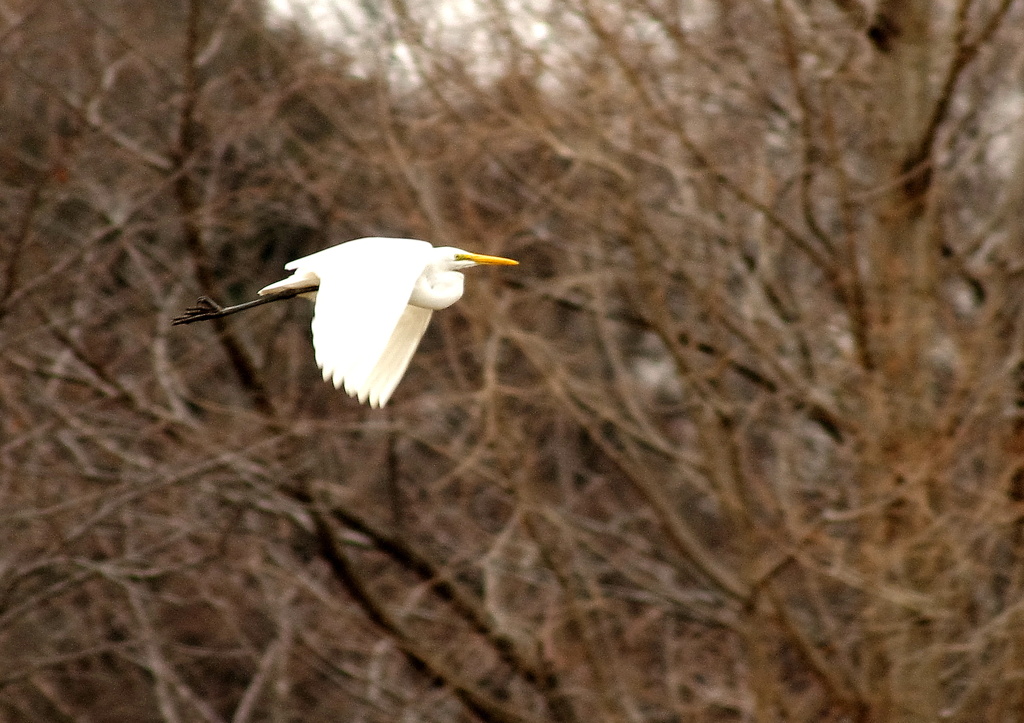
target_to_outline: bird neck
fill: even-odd
[[[433,310],[439,310],[449,307],[462,297],[464,286],[464,275],[457,271],[440,271],[429,274],[424,274],[418,279],[408,302],[415,306]]]

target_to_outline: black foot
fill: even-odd
[[[208,297],[202,296],[197,299],[195,305],[187,308],[183,314],[172,319],[172,325],[180,325],[204,320],[217,317],[224,308]]]

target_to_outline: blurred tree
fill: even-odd
[[[6,4],[0,29],[0,531],[0,718],[13,720],[1012,721],[1023,719],[1024,365],[1021,359],[1022,52],[1023,7],[1012,0],[837,2],[689,0],[337,4],[339,38],[323,37],[250,1],[137,3],[59,0]],[[368,411],[318,381],[302,302],[264,309],[206,328],[170,328],[169,319],[200,292],[233,303],[280,276],[285,261],[350,237],[403,234],[520,259],[516,274],[478,274],[465,302],[437,319],[387,411]]]

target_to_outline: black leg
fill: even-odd
[[[180,325],[227,316],[257,306],[281,300],[293,298],[299,295],[316,291],[319,286],[309,286],[293,289],[288,289],[272,294],[260,297],[254,300],[233,306],[222,307],[210,298],[205,296],[199,297],[194,305],[187,308],[182,315],[175,317],[172,321],[172,325]]]

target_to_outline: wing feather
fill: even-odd
[[[365,383],[358,390],[358,397],[361,402],[369,400],[371,407],[382,407],[387,403],[406,370],[426,330],[432,315],[432,310],[420,307],[407,305],[393,331],[385,349]]]
[[[363,400],[369,395],[369,383],[402,317],[415,284],[430,259],[432,247],[428,242],[411,239],[365,238],[335,246],[291,263],[297,276],[310,269],[320,280],[312,324],[313,344],[317,363],[322,369],[324,379],[332,381],[337,388],[344,385],[346,392]],[[387,376],[387,381],[397,383],[393,374]],[[408,352],[409,358],[415,349],[414,343]]]

